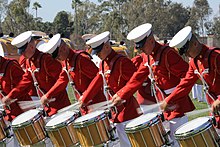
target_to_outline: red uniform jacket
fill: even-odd
[[[65,68],[66,66],[68,70],[74,67],[75,68],[71,71],[70,72],[71,79],[72,79],[75,85],[76,90],[81,94],[87,89],[90,83],[95,77],[98,72],[98,68],[97,67],[91,60],[88,56],[83,53],[80,54],[75,57],[77,53],[74,50],[70,50],[69,54],[66,61],[62,63]],[[93,101],[88,105],[100,102],[107,100],[106,99],[103,93],[103,88],[101,87],[97,93],[95,94],[97,95],[93,95],[94,98]],[[79,99],[79,95],[76,94],[76,98]]]
[[[151,90],[151,82],[149,78],[146,78],[146,79],[140,88],[137,92],[137,100],[139,104],[149,105],[150,104],[156,103],[156,100],[154,96],[152,95]],[[137,69],[138,69],[143,61],[143,56],[144,56],[143,54],[145,53],[142,53],[138,55],[131,59],[131,60],[134,64]]]
[[[210,56],[210,66],[209,73],[204,74],[204,78],[209,87],[209,92],[214,98],[215,99],[219,99],[220,101],[220,89],[219,91],[220,83],[220,56],[219,52],[212,52]],[[197,69],[192,62],[193,59],[191,59],[190,62],[190,66],[185,78],[182,79],[180,83],[176,88],[174,92],[166,98],[166,102],[169,104],[172,104],[177,102],[178,101],[182,101],[181,99],[188,94],[195,83],[199,78],[199,76],[193,72]],[[200,74],[204,71],[204,64],[208,62],[204,58],[206,53],[209,49],[207,46],[203,45],[203,47],[200,53],[195,59],[195,62],[196,60],[198,66],[198,70]],[[213,101],[208,95],[208,101],[211,105],[213,102]],[[220,128],[220,122],[219,117],[216,117],[216,118],[218,122],[218,128]]]
[[[135,71],[135,68],[132,62],[126,57],[121,57],[116,61],[115,62],[114,67],[111,72],[112,73],[106,72],[109,71],[110,69],[110,65],[111,61],[117,54],[113,49],[112,51],[102,62],[104,65],[104,72],[110,74],[106,74],[105,78],[108,85],[112,91],[112,95],[118,91],[125,86],[127,82],[132,76]],[[123,97],[121,98],[127,101],[118,107],[117,105],[118,113],[113,116],[115,124],[116,123],[118,123],[133,119],[137,117],[141,114],[138,113],[139,106],[135,98],[132,95],[128,97]],[[86,103],[92,99],[94,95],[98,92],[101,87],[103,87],[103,79],[101,75],[97,73],[97,75],[93,80],[86,91],[84,92],[82,102]]]
[[[62,70],[62,65],[56,60],[51,57],[52,56],[48,54],[44,54],[37,50],[36,50],[33,56],[28,60],[26,60],[26,72],[23,76],[21,81],[20,82],[8,95],[8,97],[12,98],[16,98],[18,95],[26,93],[30,90],[31,86],[29,85],[33,84],[33,79],[31,75],[31,72],[27,70],[30,68],[33,72],[36,68],[40,68],[39,72],[36,72],[35,75],[36,78],[40,88],[48,98],[55,98],[57,99],[53,102],[49,102],[49,107],[45,107],[46,113],[50,116],[54,114],[60,109],[69,105],[70,105],[70,102],[67,94],[66,89],[65,89],[68,83],[68,79],[67,74],[63,71]],[[39,56],[41,56],[40,60],[39,61]],[[54,85],[60,85],[55,87],[54,86]],[[40,55],[43,54],[42,56]]]
[[[184,77],[188,69],[188,63],[185,62],[173,48],[168,47],[161,56],[160,59],[160,63],[158,66],[155,60],[156,60],[157,50],[158,52],[159,48],[163,47],[162,45],[156,42],[155,47],[151,55],[149,55],[149,64],[152,68],[154,74],[154,78],[157,85],[162,91],[168,95],[172,92],[171,88],[172,89],[178,85],[180,81],[180,79]],[[126,86],[116,93],[121,97],[128,97],[130,96],[140,88],[142,84],[149,74],[149,70],[147,66],[143,65],[148,61],[147,56],[148,55],[144,55],[144,60],[137,71],[134,74],[130,80],[126,85]],[[188,112],[194,110],[195,108],[191,100],[188,95],[184,95],[181,100],[176,103],[177,104],[175,110],[171,111],[168,111],[164,112],[164,115],[167,120],[170,120],[174,118],[183,116],[185,112]]]
[[[26,72],[26,57],[25,59],[24,55],[21,55],[19,59],[19,63],[23,70]],[[34,84],[32,84],[30,90],[28,94],[31,96],[37,96],[36,88],[35,88]]]
[[[1,58],[0,67],[0,90],[1,90],[3,95],[6,96],[19,82],[22,78],[22,75],[25,73],[17,62],[10,59],[5,59],[7,58],[0,57]],[[31,100],[30,96],[29,95],[24,93],[20,93],[16,98],[19,99],[13,103],[10,104],[9,107],[5,107],[5,109],[7,116],[5,116],[5,119],[9,121],[12,121],[15,117],[24,112],[19,106],[17,102],[20,101]],[[0,98],[2,99],[3,97],[0,93]],[[7,63],[7,68],[6,66]]]

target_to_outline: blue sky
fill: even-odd
[[[35,12],[32,8],[32,3],[36,2],[36,1],[40,3],[42,7],[38,11],[38,16],[43,18],[43,21],[48,21],[52,22],[57,13],[64,10],[65,11],[67,11],[73,13],[73,9],[71,8],[71,4],[72,0],[31,0],[31,6],[29,10],[29,12],[35,16]],[[219,9],[220,1],[218,0],[208,0],[210,6],[213,10],[213,16],[218,14],[219,16]],[[183,3],[184,6],[192,6],[194,0],[173,0],[171,1],[176,2]],[[92,0],[93,2],[97,2],[97,0]],[[11,1],[13,0],[9,0],[9,2]]]

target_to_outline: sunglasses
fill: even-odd
[[[104,45],[104,41],[102,44],[95,48],[92,49],[96,52],[94,54],[96,55],[100,53]]]
[[[189,48],[189,40],[188,40],[183,47],[179,48],[179,54],[182,55],[186,53]]]
[[[143,47],[146,42],[147,36],[145,38],[140,41],[136,43],[135,42],[135,47],[136,49],[140,49],[143,48]]]
[[[52,53],[52,58],[56,59],[58,57],[59,47],[55,48],[57,49]]]
[[[25,45],[19,48],[18,49],[18,54],[21,55],[26,49],[28,45],[28,43],[25,44]]]

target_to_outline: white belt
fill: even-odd
[[[171,89],[164,90],[165,94],[167,94],[167,95],[172,93],[176,87],[172,87],[174,88],[169,88]]]

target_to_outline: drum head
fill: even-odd
[[[27,124],[29,124],[33,119],[35,117],[40,113],[40,110],[34,109],[30,110],[29,110],[21,114],[15,118],[12,122],[12,126],[16,126],[20,125],[19,126]]]
[[[53,118],[46,124],[46,128],[49,128],[47,127],[51,128],[51,127],[53,128],[57,126],[65,126],[65,125],[70,123],[71,122],[75,119],[76,112],[68,111],[60,114],[59,114]]]
[[[137,128],[138,130],[138,128],[149,127],[150,125],[158,120],[158,116],[157,118],[158,114],[156,113],[147,113],[149,114],[144,114],[132,120],[132,121],[127,124],[125,129],[128,130],[132,130]]]
[[[185,124],[184,124],[177,129],[175,133],[175,136],[186,136],[195,134],[202,131],[210,126],[211,126],[210,118],[208,117],[200,117],[195,119],[191,121],[190,121]]]
[[[88,125],[93,123],[96,122],[96,121],[101,119],[105,117],[105,111],[99,110],[100,111],[95,111],[85,115],[78,118],[74,121],[74,124],[81,124],[83,123]]]

